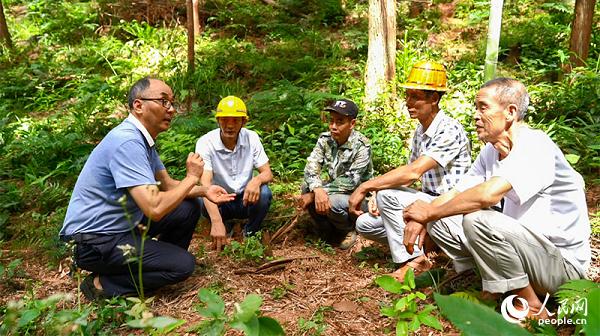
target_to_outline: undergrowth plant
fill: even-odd
[[[234,303],[234,311],[229,314],[225,311],[225,304],[222,298],[217,294],[204,288],[199,290],[198,297],[201,302],[196,307],[197,311],[205,320],[191,327],[188,332],[194,332],[204,335],[218,336],[223,335],[231,328],[242,331],[247,336],[273,335],[274,336],[285,334],[283,329],[277,320],[266,316],[262,316],[260,309],[262,302],[262,298],[256,294],[249,294],[241,303]]]
[[[330,306],[320,306],[312,315],[309,319],[299,318],[298,323],[299,330],[304,334],[308,334],[312,335],[317,336],[323,335],[327,329],[328,326],[325,320],[324,312],[331,311],[333,308]]]
[[[416,332],[423,324],[438,330],[443,330],[443,327],[439,319],[431,313],[438,308],[434,305],[428,304],[422,307],[418,306],[418,302],[426,299],[426,295],[421,292],[415,290],[414,272],[410,268],[405,276],[403,283],[388,275],[381,276],[375,279],[375,283],[388,292],[401,296],[392,300],[391,304],[382,306],[381,310],[381,314],[396,321],[395,325],[396,335],[406,335],[411,332]]]
[[[262,242],[262,236],[260,232],[250,236],[246,237],[241,243],[235,240],[231,241],[231,243],[225,246],[222,253],[224,255],[229,256],[238,261],[247,261],[251,262],[258,263],[262,261],[266,258],[265,252],[266,248]]]

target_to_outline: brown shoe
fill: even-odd
[[[108,298],[104,291],[95,287],[94,283],[94,279],[97,275],[93,273],[84,278],[80,285],[80,290],[89,301],[99,301]]]

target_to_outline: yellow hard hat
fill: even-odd
[[[442,64],[427,60],[418,62],[413,66],[406,82],[399,85],[404,88],[411,89],[439,91],[448,91],[447,84],[447,77],[445,68]]]
[[[239,98],[235,96],[227,96],[220,101],[217,107],[216,113],[215,117],[243,117],[248,118],[247,109],[243,101]]]

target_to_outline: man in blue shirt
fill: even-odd
[[[203,162],[201,157],[193,152],[189,154],[186,162],[187,176],[179,182],[170,177],[156,152],[155,141],[158,134],[167,130],[175,113],[173,92],[170,87],[160,80],[147,77],[135,83],[129,92],[128,99],[130,114],[128,118],[108,133],[90,155],[76,183],[60,234],[61,240],[75,242],[75,261],[80,268],[93,272],[81,283],[81,289],[88,300],[139,293],[143,290],[152,290],[184,280],[192,274],[195,264],[194,256],[187,251],[201,210],[197,197],[206,197],[217,203],[230,201],[234,197],[218,186],[201,187],[197,185],[203,172]],[[141,234],[147,230],[147,235],[158,239],[147,239],[141,252]],[[137,275],[138,262],[142,262],[143,273],[140,280]]]

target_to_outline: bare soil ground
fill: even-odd
[[[179,329],[180,334],[202,319],[193,307],[200,302],[196,296],[200,288],[216,288],[226,303],[227,312],[232,312],[234,303],[241,302],[247,294],[256,293],[263,297],[262,313],[280,321],[288,335],[318,335],[315,329],[301,328],[299,319],[312,320],[327,327],[322,335],[378,335],[389,334],[394,328],[393,321],[383,317],[379,311],[380,305],[391,301],[391,296],[372,282],[376,277],[390,271],[389,254],[384,253],[365,261],[357,259],[357,253],[371,244],[363,239],[351,250],[345,251],[336,248],[333,253],[306,243],[301,230],[294,230],[282,241],[271,247],[274,259],[291,259],[283,268],[254,272],[256,265],[235,261],[210,249],[210,242],[207,238],[208,230],[205,223],[199,230],[189,250],[197,255],[197,271],[185,282],[164,289],[157,293],[151,308],[155,314],[186,319],[186,325]],[[11,259],[19,258],[23,260],[21,277],[16,278],[13,285],[0,284],[0,302],[3,306],[10,300],[22,298],[32,289],[38,299],[60,292],[72,293],[74,297],[78,294],[76,281],[67,276],[64,266],[49,267],[42,251],[30,249],[18,250],[4,250],[1,260],[4,265]],[[600,282],[600,237],[592,237],[593,259],[590,276],[595,282]],[[447,321],[441,318],[444,328],[443,333],[427,327],[421,328],[417,335],[439,335],[460,334]],[[591,215],[597,211],[600,201],[600,187],[592,187],[587,194]],[[437,260],[436,267],[450,268],[450,262],[441,256]],[[560,329],[560,334],[569,334],[573,328]],[[132,329],[122,328],[122,334],[132,334]],[[231,330],[226,335],[240,335],[237,331]],[[385,251],[384,247],[374,246],[380,251]],[[432,291],[430,287],[420,291]],[[309,220],[304,215],[301,220]]]

